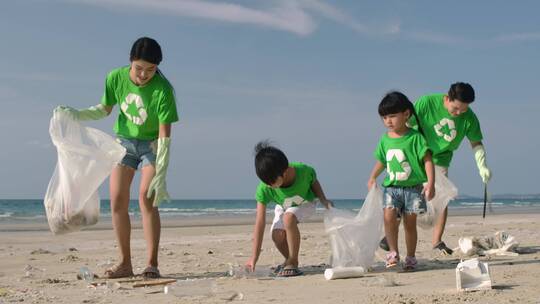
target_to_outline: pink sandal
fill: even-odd
[[[399,256],[396,251],[392,251],[386,254],[386,268],[391,268],[395,266],[399,263]]]
[[[404,265],[403,266],[403,270],[406,271],[412,271],[416,269],[417,263],[417,259],[413,256],[406,256]]]

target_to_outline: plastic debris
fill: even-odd
[[[366,269],[370,267],[374,261],[375,255],[383,229],[383,221],[382,192],[379,187],[373,187],[369,192],[360,211],[356,214],[350,211],[331,208],[325,212],[324,218],[325,232],[329,235],[332,252],[331,264],[333,268],[342,267],[362,267]]]
[[[351,278],[364,276],[366,272],[365,268],[361,267],[339,267],[337,268],[329,268],[325,270],[324,275],[325,279],[328,280],[338,279],[345,278]]]
[[[463,261],[457,265],[456,270],[456,286],[458,291],[463,291],[484,290],[491,289],[492,285],[489,271],[489,267],[487,263],[483,262],[478,262],[480,261],[476,258]]]
[[[503,231],[497,231],[494,236],[472,237],[461,237],[458,242],[460,251],[467,256],[478,255],[482,256],[487,255],[492,255],[515,256],[520,255],[515,251],[519,244],[514,237]]]
[[[192,280],[188,279],[186,280],[182,280],[175,283],[164,286],[164,293],[178,297],[207,297],[211,296],[216,293],[217,287],[217,282],[213,279],[200,279]]]

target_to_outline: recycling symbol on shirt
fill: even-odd
[[[284,200],[283,207],[285,207],[285,209],[291,207],[296,207],[301,205],[302,204],[307,202],[305,199],[298,195],[294,195],[296,196],[285,198]]]
[[[443,118],[439,123],[434,126],[435,131],[438,136],[441,137],[448,142],[449,142],[453,141],[456,137],[457,135],[457,131],[455,127],[455,122],[452,120],[447,118]]]
[[[140,126],[145,122],[148,116],[147,112],[144,106],[142,98],[138,95],[133,93],[129,93],[124,100],[121,105],[121,109],[128,119],[135,124]]]
[[[410,164],[406,160],[404,152],[400,149],[391,149],[386,152],[387,170],[388,174],[391,181],[404,181],[408,179],[411,173],[411,168]]]

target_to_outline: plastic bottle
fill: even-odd
[[[79,277],[89,283],[94,281],[94,275],[93,273],[88,267],[84,266],[79,269]]]
[[[164,286],[164,293],[167,294],[173,295],[177,297],[194,297],[203,296],[203,297],[212,296],[216,292],[217,288],[217,282],[213,279],[196,279],[192,280],[188,279],[187,280],[183,280]]]
[[[271,274],[271,269],[267,266],[256,266],[255,270],[253,271],[249,271],[246,267],[242,266],[236,266],[230,265],[229,268],[229,273],[228,271],[229,276],[236,278],[269,278]]]

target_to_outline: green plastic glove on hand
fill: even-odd
[[[487,184],[488,182],[491,178],[491,172],[486,163],[486,153],[483,145],[478,145],[473,148],[473,149],[476,162],[479,172],[479,176],[480,175],[484,184]]]
[[[108,112],[107,112],[102,104],[98,104],[89,108],[80,110],[75,109],[71,107],[62,105],[55,108],[55,112],[62,111],[72,117],[73,119],[78,121],[97,120],[104,118],[108,116]]]
[[[158,139],[158,146],[155,166],[156,172],[150,184],[147,195],[147,198],[151,198],[152,194],[155,194],[153,204],[153,206],[157,207],[164,200],[170,201],[170,198],[166,188],[166,176],[169,160],[169,155],[170,137],[162,137]]]

